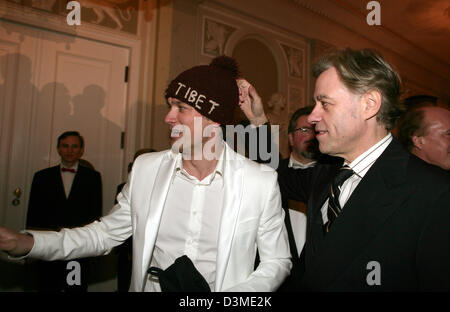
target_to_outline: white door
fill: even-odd
[[[90,162],[102,174],[103,188],[103,205],[105,214],[110,210],[114,203],[116,189],[118,184],[122,183],[123,161],[124,156],[121,136],[125,129],[127,84],[124,78],[129,59],[129,49],[83,39],[76,38],[73,43],[67,44],[58,40],[61,35],[55,33],[45,32],[43,38],[45,43],[42,49],[44,57],[50,60],[47,64],[41,63],[40,74],[40,96],[39,107],[46,109],[43,118],[36,118],[44,124],[34,124],[33,133],[38,133],[38,138],[42,135],[49,139],[49,145],[44,150],[42,144],[34,145],[33,150],[40,152],[39,159],[33,158],[37,163],[32,163],[32,168],[44,168],[58,163],[60,158],[56,150],[57,137],[66,130],[78,130],[85,139],[85,152],[83,158]],[[52,122],[48,124],[48,119],[44,116],[52,116]],[[71,101],[67,101],[66,91],[70,95]],[[45,132],[39,133],[41,128]]]
[[[29,177],[31,168],[26,168],[28,148],[30,137],[29,123],[32,119],[32,110],[33,102],[38,95],[38,91],[33,81],[33,66],[36,62],[36,52],[38,44],[36,38],[39,32],[30,28],[21,28],[16,25],[0,22],[0,116],[1,128],[0,137],[0,150],[1,154],[0,165],[0,225],[7,226],[17,230],[23,228],[26,211],[26,204],[24,191],[28,191]],[[12,201],[16,198],[12,193],[18,188],[17,203],[13,205]]]
[[[29,194],[33,174],[37,171],[58,164],[59,160],[56,150],[57,137],[63,132],[69,130],[79,131],[85,140],[85,153],[83,158],[90,162],[102,175],[103,189],[103,209],[106,214],[113,205],[117,185],[123,181],[124,154],[121,144],[121,135],[125,128],[127,85],[124,79],[125,69],[129,60],[129,50],[125,48],[99,42],[11,23],[0,21],[0,123],[0,225],[19,230],[24,228]]]

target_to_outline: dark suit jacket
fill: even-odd
[[[72,187],[68,199],[66,197],[60,171],[60,166],[56,166],[39,171],[34,176],[32,184],[28,208],[27,223],[27,228],[54,230],[58,230],[64,227],[71,228],[88,224],[101,217],[102,213],[102,186],[100,173],[85,167],[79,165],[73,181]]]
[[[449,176],[447,172],[426,163],[404,150],[395,138],[372,166],[355,190],[344,207],[342,213],[334,222],[329,233],[325,236],[322,229],[323,222],[320,210],[326,199],[330,181],[336,173],[340,165],[318,165],[312,169],[298,170],[286,169],[284,173],[279,175],[280,189],[290,198],[308,202],[306,242],[302,256],[305,263],[305,275],[298,285],[298,290],[323,291],[421,291],[450,290],[450,199]],[[373,260],[379,264],[380,285],[370,286],[368,282],[374,272],[374,267],[369,265]]]
[[[294,205],[301,208],[301,212],[306,212],[306,200],[303,202],[288,200],[293,198],[281,190],[282,202],[282,206],[285,211],[285,223],[288,235],[289,242],[293,265],[290,274],[280,287],[278,291],[285,292],[296,291],[298,287],[296,285],[299,279],[303,278],[305,267],[304,260],[304,256],[299,256],[296,244],[294,233],[291,222],[289,213],[289,209],[297,209],[292,206]],[[322,164],[342,164],[342,158],[333,157],[326,155],[321,155],[317,161],[316,165]],[[306,170],[304,169],[288,169],[289,162],[289,158],[285,158],[280,161],[277,171],[279,175],[291,172],[291,170]],[[283,177],[278,178],[283,180]]]
[[[32,184],[29,202],[26,227],[32,229],[57,231],[63,228],[71,228],[86,225],[101,217],[102,213],[102,184],[99,172],[79,165],[68,198],[66,197],[60,171],[60,166],[48,168],[35,173]],[[31,271],[35,275],[37,291],[46,291],[56,292],[63,291],[72,292],[87,291],[91,261],[91,257],[83,259],[76,259],[81,267],[81,285],[69,286],[66,281],[67,273],[67,261],[38,261],[31,263]]]
[[[289,245],[290,246],[292,266],[290,274],[278,289],[279,292],[287,292],[295,290],[295,284],[296,280],[303,276],[304,266],[300,261],[294,235],[289,213],[289,202],[287,197],[281,192],[282,200],[282,206],[284,210],[285,214],[285,224],[288,235]],[[278,168],[278,173],[283,172],[288,168],[289,158],[285,158],[280,161]]]

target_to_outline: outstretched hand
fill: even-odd
[[[267,122],[268,120],[265,114],[263,104],[261,98],[258,94],[253,86],[247,81],[241,78],[236,80],[239,88],[239,105],[241,109],[244,113],[252,125],[258,126],[263,124]]]
[[[24,234],[14,231],[8,229],[0,226],[0,251],[4,251],[13,256],[21,256],[25,255],[30,252],[32,248],[34,243],[34,238],[30,235]]]

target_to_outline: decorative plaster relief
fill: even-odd
[[[132,21],[133,16],[132,12],[138,10],[138,1],[120,0],[78,0],[82,8],[91,9],[95,15],[95,18],[90,17],[89,22],[96,24],[103,25],[107,27],[115,28],[117,30],[124,30],[124,23],[128,23]],[[105,23],[105,18],[110,18],[110,24]],[[134,15],[134,19],[137,19],[137,15]]]
[[[227,42],[231,35],[236,31],[235,27],[204,17],[203,28],[203,46],[202,50],[203,54],[214,57],[220,55],[224,53]]]
[[[138,16],[137,12],[139,9],[139,1],[133,0],[76,0],[80,3],[81,11],[81,18],[82,22],[97,24],[101,26],[133,34],[137,34]],[[66,5],[69,0],[64,1],[50,0],[7,0],[7,1],[19,4],[25,7],[44,11],[59,15],[67,15],[69,11],[66,9]]]
[[[283,44],[281,44],[287,60],[288,66],[289,75],[293,77],[303,79],[304,77],[304,56],[305,54],[303,49],[300,49],[296,48]]]

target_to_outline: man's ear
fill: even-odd
[[[81,150],[80,154],[80,158],[83,156],[84,152],[84,147],[82,147]]]
[[[381,107],[382,99],[382,95],[379,90],[374,89],[372,89],[368,91],[361,97],[362,103],[362,111],[363,115],[365,118],[367,120],[376,116],[379,111]]]
[[[424,137],[422,136],[413,135],[411,139],[412,139],[413,144],[416,149],[421,150],[423,145],[424,145],[425,141]]]
[[[294,146],[294,143],[293,132],[292,132],[288,134],[289,145],[292,147]]]

